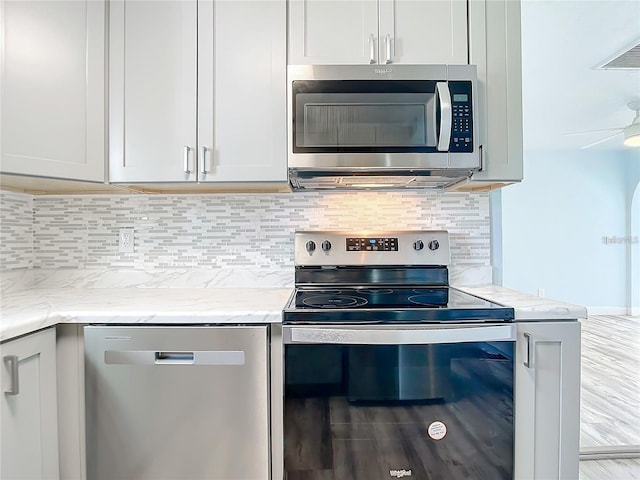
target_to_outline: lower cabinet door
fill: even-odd
[[[46,330],[4,343],[0,347],[2,360],[1,373],[2,394],[0,412],[0,429],[1,433],[0,454],[0,478],[8,480],[15,479],[59,479],[57,414],[55,328],[51,328]]]
[[[580,384],[580,323],[576,321],[557,321],[553,322],[531,322],[518,324],[515,369],[515,480],[534,479],[554,480],[577,479],[579,474]]]

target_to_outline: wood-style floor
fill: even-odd
[[[592,447],[622,445],[640,445],[640,316],[591,316],[582,322],[582,371],[581,414],[581,447]],[[617,459],[615,460],[596,460],[582,461],[580,465],[580,480],[640,480],[640,459]]]
[[[640,459],[616,459],[614,460],[592,460],[580,462],[580,480],[636,480],[640,479]]]

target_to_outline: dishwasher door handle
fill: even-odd
[[[207,365],[240,366],[245,364],[245,351],[185,351],[173,350],[169,351],[145,350],[106,350],[104,353],[104,362],[108,365]]]
[[[160,352],[155,352],[155,364],[194,364],[194,352],[170,352],[162,351]]]

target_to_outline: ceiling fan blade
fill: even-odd
[[[597,130],[583,131],[567,133],[561,134],[564,136],[579,135],[591,133],[595,133],[609,131],[620,131],[624,130],[625,127],[621,127],[619,128],[599,129]]]
[[[619,132],[614,134],[613,134],[603,138],[599,140],[580,147],[580,149],[586,149],[594,146],[604,142],[622,133],[623,132]]]

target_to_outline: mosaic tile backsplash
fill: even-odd
[[[0,270],[10,270],[29,269],[33,267],[33,197],[22,194],[5,193],[0,191]]]
[[[35,272],[64,270],[71,275],[71,270],[96,271],[133,270],[138,271],[225,271],[229,270],[276,271],[293,272],[293,233],[297,230],[329,229],[354,230],[443,229],[450,231],[452,265],[458,268],[490,267],[490,230],[488,193],[450,193],[408,191],[403,192],[323,192],[284,194],[150,195],[102,196],[37,196],[0,192],[2,236],[1,267],[4,273],[10,270],[31,269]],[[121,228],[134,228],[134,253],[120,253],[118,247],[118,233]]]

